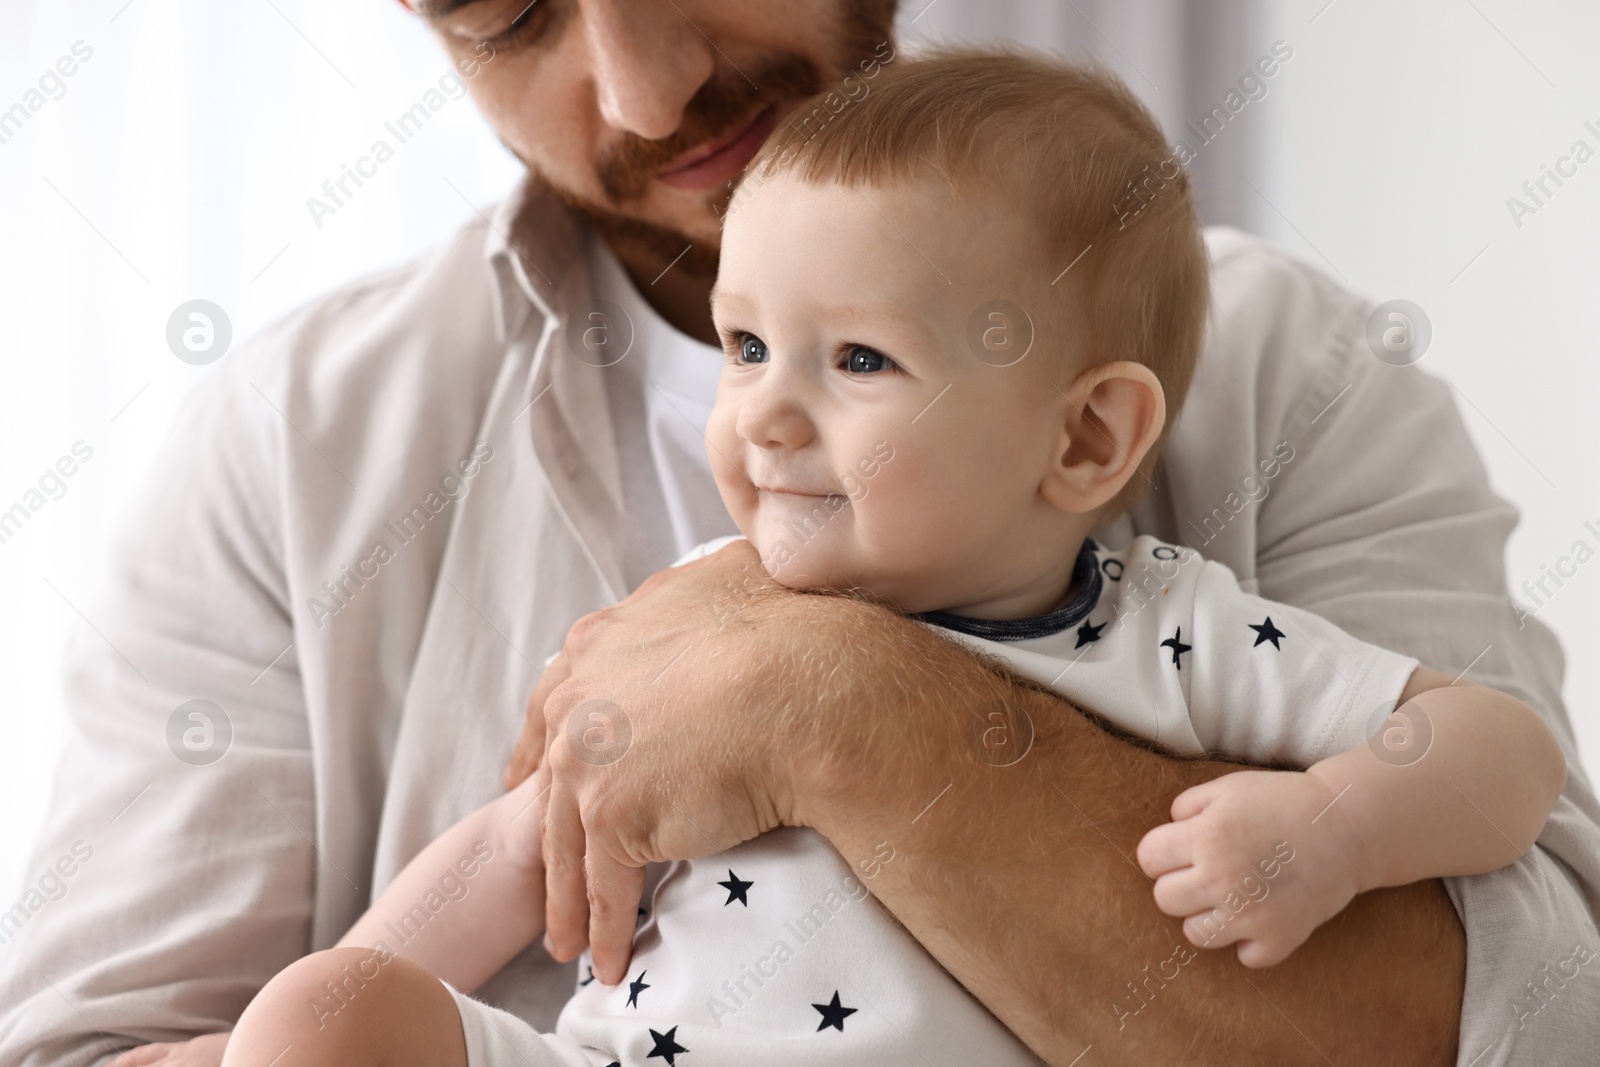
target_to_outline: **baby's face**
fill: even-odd
[[[707,437],[712,468],[731,514],[776,578],[794,587],[866,588],[909,611],[977,609],[1035,580],[1044,562],[1076,551],[1060,544],[1062,514],[1038,494],[1058,444],[1064,386],[1078,357],[1065,338],[1044,336],[1068,294],[1052,287],[1034,235],[996,200],[952,196],[934,182],[887,188],[810,185],[782,175],[740,200],[726,223],[713,314],[727,356]],[[991,318],[985,305],[998,299],[1028,310],[1032,328],[1003,311]]]

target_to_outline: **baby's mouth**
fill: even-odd
[[[837,499],[848,503],[849,497],[843,494],[825,490],[816,490],[796,488],[763,486],[759,484],[755,486],[758,492],[776,497],[800,500],[808,500],[829,501]]]
[[[763,486],[757,485],[758,491],[779,495],[807,497],[825,497],[833,494],[822,492],[817,492],[799,489]]]

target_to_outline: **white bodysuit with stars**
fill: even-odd
[[[896,826],[886,825],[874,854],[851,867],[820,835],[805,829],[781,829],[715,857],[651,867],[628,979],[612,988],[585,976],[552,1035],[540,1034],[518,1018],[456,992],[472,1067],[621,1064],[627,1067],[811,1067],[819,1063],[884,1067],[1002,1067],[1040,1062],[913,939],[870,894],[872,878],[895,859]],[[1369,742],[1418,665],[1415,660],[1360,642],[1314,614],[1248,594],[1230,570],[1187,549],[1142,536],[1118,552],[1086,541],[1077,560],[1071,601],[1038,619],[992,622],[931,613],[919,618],[951,638],[1002,659],[1011,669],[1098,713],[1117,727],[1183,754],[1222,753],[1251,761],[1303,766]],[[1194,956],[1173,921],[1175,948],[1158,960],[1128,958],[1126,983],[1079,991],[1125,1028],[1139,1025],[1139,1014]],[[1024,723],[973,730],[975,772],[1025,759],[1031,732]],[[933,819],[962,802],[959,782],[905,819]],[[731,538],[703,544],[680,563],[709,554]]]

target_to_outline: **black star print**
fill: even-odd
[[[822,1019],[817,1028],[818,1032],[831,1026],[843,1033],[843,1023],[844,1019],[858,1010],[853,1008],[842,1007],[839,994],[836,989],[829,1004],[812,1004],[813,1008],[821,1013]]]
[[[1263,643],[1270,641],[1274,648],[1281,650],[1279,639],[1287,636],[1287,634],[1277,629],[1268,615],[1263,624],[1247,624],[1249,628],[1257,632],[1257,638],[1252,647],[1258,646]]]
[[[1100,640],[1101,632],[1109,623],[1094,625],[1086,620],[1077,631],[1077,641],[1075,649]]]
[[[723,906],[731,904],[736,900],[748,908],[747,890],[753,886],[753,882],[741,880],[730,868],[728,880],[716,883],[728,890],[728,897]]]
[[[651,1052],[647,1054],[647,1058],[661,1057],[665,1059],[669,1067],[674,1067],[676,1054],[687,1053],[688,1049],[677,1044],[675,1040],[676,1026],[664,1034],[658,1032],[653,1029],[648,1030],[654,1042],[654,1046]]]
[[[629,989],[630,991],[627,1006],[637,1008],[637,999],[640,993],[651,986],[643,981],[644,977],[647,972],[642,970],[638,978],[629,983]]]
[[[580,986],[586,986],[592,983],[595,979],[592,966],[587,967],[588,972],[588,976],[584,979],[580,981]]]
[[[1191,650],[1192,646],[1181,642],[1181,627],[1178,627],[1174,636],[1160,643],[1162,647],[1171,648],[1174,666],[1181,671],[1181,654]]]

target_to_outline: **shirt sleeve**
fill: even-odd
[[[45,825],[27,863],[25,895],[0,921],[6,959],[0,971],[0,1062],[20,1067],[83,1067],[131,1046],[228,1029],[258,989],[281,968],[309,950],[314,878],[314,796],[310,740],[285,594],[275,457],[288,445],[278,416],[227,365],[191,393],[114,543],[98,596],[78,599],[82,617],[65,654],[63,683],[70,730]]]
[[[1303,768],[1340,752],[1361,746],[1393,708],[1417,665],[1416,659],[1358,640],[1321,617],[1286,604],[1268,601],[1243,590],[1231,570],[1217,562],[1189,563],[1200,568],[1193,584],[1192,626],[1187,641],[1194,646],[1183,658],[1190,659],[1189,712],[1197,737],[1208,750],[1257,763],[1283,763]]]

